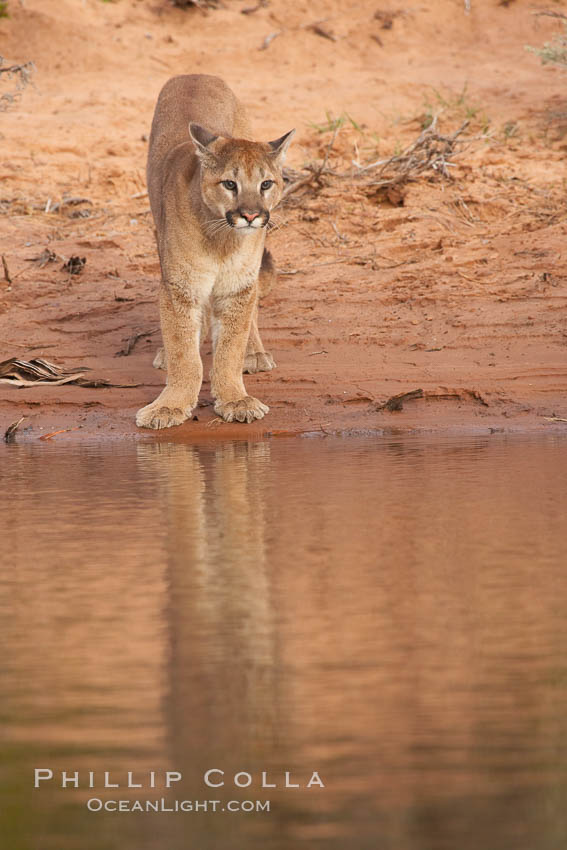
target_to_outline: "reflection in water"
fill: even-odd
[[[156,442],[116,447],[9,446],[0,455],[3,470],[0,605],[3,623],[2,686],[4,845],[12,850],[179,850],[230,847],[431,850],[554,850],[566,844],[567,783],[561,757],[567,734],[565,641],[567,461],[565,442],[488,439],[439,441],[415,439],[347,441],[336,440],[186,445]],[[125,777],[125,771],[182,770],[184,781],[172,789],[100,791],[32,787],[33,766]],[[271,800],[271,813],[92,814],[83,805],[92,794],[107,799]],[[326,789],[206,788],[201,778],[208,767],[225,770],[227,780],[240,770],[282,785],[286,769],[303,786],[317,769]]]

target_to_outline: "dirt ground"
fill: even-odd
[[[462,0],[436,0],[411,6],[400,0],[286,2],[273,0],[249,12],[257,0],[223,0],[222,8],[180,10],[165,0],[9,0],[9,17],[0,20],[0,53],[8,63],[34,60],[34,81],[0,117],[0,246],[11,282],[0,278],[0,359],[42,357],[68,368],[90,366],[89,376],[131,387],[85,388],[72,385],[17,388],[0,383],[0,429],[25,415],[17,439],[29,441],[58,430],[57,440],[128,436],[182,439],[318,432],[397,431],[515,431],[564,432],[567,427],[567,314],[565,164],[567,141],[566,77],[560,69],[545,65],[524,46],[543,44],[561,25],[556,19],[536,16],[532,0],[471,0],[469,15]],[[157,300],[159,273],[144,178],[147,138],[156,96],[170,75],[202,71],[222,76],[247,106],[259,139],[275,138],[295,126],[298,131],[288,162],[297,171],[328,156],[326,171],[315,184],[293,194],[278,212],[280,227],[267,237],[281,273],[277,289],[262,303],[260,330],[278,365],[276,371],[247,377],[247,390],[271,406],[267,418],[253,425],[228,425],[216,421],[206,380],[195,420],[165,432],[139,432],[134,423],[135,411],[157,395],[164,377],[150,365],[160,339]],[[370,185],[372,173],[352,166],[390,157],[412,143],[435,114],[441,133],[451,133],[469,119],[446,180],[431,171],[388,197]],[[378,409],[390,396],[420,388],[424,393],[397,410]],[[61,268],[72,255],[87,259],[81,274],[72,275]],[[57,258],[42,267],[36,260],[47,247]],[[135,334],[140,336],[128,356],[120,355]],[[2,76],[0,96],[13,84]],[[211,347],[204,345],[206,375]],[[329,150],[337,118],[341,125]]]

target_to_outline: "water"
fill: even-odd
[[[211,848],[435,850],[558,850],[567,844],[567,534],[567,439],[532,440],[495,436],[479,439],[276,440],[192,446],[159,441],[101,447],[30,443],[0,448],[1,574],[2,849],[11,850],[207,850]],[[86,804],[90,800],[125,801],[219,801],[215,811],[171,812],[91,812]],[[270,800],[270,812],[227,812],[227,803]],[[143,789],[102,789],[104,771],[123,786],[128,770]],[[202,775],[211,768],[225,771],[226,787],[207,788]],[[60,788],[63,771],[79,771],[80,788]],[[54,779],[33,789],[34,767],[53,771]],[[251,787],[235,788],[230,777],[246,771],[254,778]],[[183,780],[163,788],[165,770],[182,772]],[[326,787],[304,787],[316,770]],[[282,788],[286,770],[299,788]],[[261,788],[262,771],[277,788]]]

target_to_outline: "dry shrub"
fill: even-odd
[[[542,47],[527,46],[526,49],[530,52],[534,53],[540,57],[542,64],[557,64],[564,67],[567,66],[567,17],[564,13],[549,11],[535,13],[539,16],[545,16],[555,18],[563,21],[563,31],[555,35],[550,42],[544,43]]]
[[[9,82],[10,90],[0,94],[0,111],[6,111],[21,95],[22,90],[30,83],[32,74],[35,69],[33,62],[28,61],[22,64],[17,64],[5,65],[5,59],[0,55],[0,83]]]

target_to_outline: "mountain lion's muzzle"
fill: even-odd
[[[255,230],[266,226],[270,217],[270,213],[266,210],[245,210],[241,208],[237,210],[230,210],[226,212],[226,219],[229,225],[235,229],[248,230]]]

